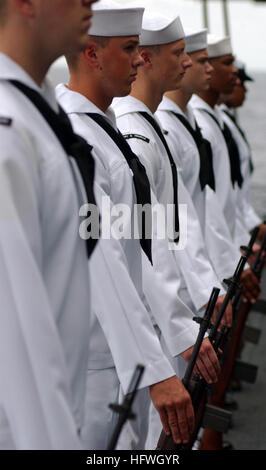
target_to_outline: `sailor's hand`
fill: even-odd
[[[248,261],[250,266],[253,267],[257,256],[260,249],[261,248],[259,244],[258,243],[254,243],[253,247],[252,248],[253,253],[251,254],[253,255],[249,256]]]
[[[259,226],[259,227],[258,240],[262,241],[264,237],[266,234],[266,225],[265,223],[261,223]]]
[[[216,383],[218,380],[218,376],[220,372],[220,365],[216,354],[208,338],[205,338],[202,343],[198,357],[196,362],[195,371],[201,375],[207,383]],[[182,356],[188,363],[193,351],[193,346],[182,353]]]
[[[233,319],[233,313],[231,301],[230,301],[227,306],[221,321],[221,325],[226,325],[229,329],[232,325]],[[219,296],[216,302],[216,303],[212,317],[212,322],[215,323],[216,318],[217,318],[226,294]]]
[[[245,270],[244,270],[241,276],[240,281],[243,286],[242,294],[242,298],[244,302],[250,302],[253,304],[255,303],[259,296],[261,291],[260,288],[259,281],[252,271],[251,269],[247,269]]]
[[[160,416],[164,431],[166,435],[172,435],[173,439],[176,444],[185,443],[189,442],[190,437],[193,431],[195,423],[194,420],[194,412],[190,396],[181,381],[175,376],[157,383],[150,386],[150,393],[152,401]]]

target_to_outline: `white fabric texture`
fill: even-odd
[[[144,8],[126,8],[110,0],[99,0],[93,7],[93,12],[92,23],[89,32],[90,35],[105,37],[124,37],[141,34],[142,20]]]
[[[163,269],[155,274],[146,256],[142,253],[139,240],[130,239],[112,240],[101,240],[91,260],[91,268],[93,272],[92,291],[93,316],[91,324],[89,369],[102,370],[109,369],[114,365],[125,394],[134,368],[139,362],[145,366],[145,373],[141,385],[142,389],[141,393],[147,396],[147,386],[175,375],[173,369],[162,351],[149,314],[146,309],[150,310],[167,338],[172,355],[179,354],[194,343],[198,328],[192,324],[192,314],[177,297],[178,286],[174,273],[166,278]],[[83,96],[69,90],[62,85],[57,88],[58,99],[68,113],[75,129],[79,133],[93,145],[93,152],[97,160],[96,182],[95,189],[99,203],[102,194],[110,196],[112,204],[124,203],[132,209],[136,201],[131,171],[123,155],[105,131],[85,114],[89,112],[95,112],[103,115],[116,130],[115,117],[110,109],[105,114]],[[155,243],[156,251],[163,250],[164,255],[171,258],[166,242]],[[148,416],[137,416],[136,429],[141,429],[140,422],[147,422]],[[98,427],[96,439],[98,443],[105,426],[104,420]],[[94,432],[89,421],[86,425],[86,436],[90,434],[89,429]],[[148,267],[142,281],[142,263]],[[94,397],[92,395],[89,400],[92,414]],[[102,403],[108,400],[108,391],[106,397],[102,396]],[[108,372],[106,378],[106,387],[108,388]],[[141,402],[140,406],[146,408],[145,402]],[[94,398],[98,404],[97,391]],[[104,296],[102,287],[104,278]],[[145,438],[144,434],[139,439]],[[147,302],[151,300],[153,305]]]
[[[213,110],[206,102],[194,94],[190,102],[193,107],[196,119],[202,130],[203,135],[210,141],[213,153],[213,161],[216,184],[216,192],[228,226],[236,248],[239,249],[240,235],[242,244],[248,243],[250,237],[247,231],[241,214],[238,210],[239,190],[237,183],[233,188],[231,180],[229,155],[224,137],[221,130],[212,117],[207,114],[206,111],[212,114],[218,121],[221,128],[224,126],[223,115],[221,110],[217,105]]]
[[[208,54],[209,58],[214,58],[223,56],[228,55],[233,53],[232,50],[231,40],[230,37],[219,37],[215,35],[211,34],[207,34],[208,49]]]
[[[143,17],[142,30],[140,36],[140,45],[143,46],[159,45],[171,43],[180,40],[184,38],[185,36],[184,30],[179,16],[173,19],[170,19],[146,10]]]
[[[178,193],[179,204],[186,204],[188,216],[187,221],[182,219],[182,214],[180,211],[180,232],[182,238],[182,229],[187,228],[187,243],[184,249],[172,251],[175,262],[177,274],[180,276],[181,282],[179,293],[183,301],[182,293],[191,298],[194,312],[200,310],[208,301],[213,285],[220,285],[211,265],[206,252],[198,218],[191,198],[182,181],[182,173],[179,172]],[[134,151],[139,157],[145,166],[153,189],[160,203],[166,206],[173,203],[173,190],[171,169],[165,148],[152,127],[137,111],[145,111],[151,113],[146,106],[138,100],[131,97],[127,97],[117,101],[114,107],[117,114],[118,124],[122,133],[126,134],[132,132],[143,135],[149,139],[149,143],[139,139],[129,139],[128,141]]]
[[[243,178],[243,185],[239,193],[239,199],[238,201],[239,209],[241,212],[248,231],[252,230],[256,226],[263,222],[256,213],[251,203],[251,192],[250,188],[251,180],[250,163],[251,151],[250,147],[241,134],[241,133],[230,117],[224,112],[223,113],[223,118],[226,123],[230,129],[235,140],[238,146],[240,157],[241,167],[241,171]],[[223,105],[221,105],[222,112],[225,108],[229,112],[231,111]]]
[[[79,236],[79,206],[85,202],[78,199],[78,193],[70,161],[56,137],[39,112],[25,96],[7,81],[14,78],[40,92],[53,108],[58,110],[53,90],[46,81],[41,90],[20,67],[5,55],[0,54],[0,80],[1,114],[13,120],[10,126],[0,126],[1,151],[0,156],[0,284],[1,294],[0,365],[0,391],[1,423],[6,422],[6,432],[11,434],[13,439],[6,439],[5,448],[28,449],[82,449],[77,431],[82,427],[88,347],[90,304],[88,265],[85,244]]]
[[[200,160],[198,149],[193,138],[189,132],[184,126],[172,113],[173,112],[182,114],[187,119],[191,126],[195,129],[195,118],[193,108],[188,104],[184,114],[178,105],[168,98],[164,97],[157,111],[157,115],[164,129],[167,133],[165,137],[174,157],[182,172],[182,177],[185,185],[192,198],[199,219],[207,253],[220,282],[225,278],[231,276],[235,268],[239,258],[238,252],[234,246],[232,237],[229,230],[223,211],[220,206],[220,202],[216,194],[209,186],[206,186],[202,192],[199,180]]]

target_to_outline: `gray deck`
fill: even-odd
[[[261,330],[260,342],[256,345],[246,342],[241,355],[241,360],[259,366],[257,379],[255,384],[251,384],[242,382],[243,388],[241,392],[235,392],[228,395],[238,402],[239,409],[233,412],[233,427],[228,433],[224,435],[224,440],[230,441],[234,446],[236,450],[266,450],[266,307],[264,314],[256,311],[256,307],[250,312],[247,323]],[[262,291],[261,299],[266,300],[266,274],[265,272],[262,281]]]

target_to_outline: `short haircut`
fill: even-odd
[[[70,71],[74,71],[78,68],[77,67],[79,61],[80,53],[75,53],[73,54],[69,54],[65,56],[68,66],[68,67]]]
[[[78,65],[79,61],[80,53],[74,53],[76,54],[72,54],[66,55],[66,59],[69,69],[73,71],[77,70]],[[90,35],[89,37],[90,41],[94,42],[99,46],[103,48],[107,47],[109,43],[110,38],[108,37],[94,36]]]
[[[0,26],[4,24],[6,17],[7,10],[7,6],[8,0],[0,0]]]
[[[107,47],[107,46],[109,43],[110,38],[108,37],[103,37],[99,36],[89,35],[89,39],[93,42],[94,42],[98,45],[103,48]]]
[[[141,53],[143,50],[147,50],[153,54],[159,54],[161,50],[161,46],[159,45],[151,45],[147,46],[139,46],[139,49]]]

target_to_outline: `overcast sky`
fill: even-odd
[[[248,71],[261,71],[266,72],[266,3],[257,3],[252,0],[228,0],[228,6],[231,37],[235,55],[241,60],[246,63]],[[201,28],[203,25],[203,15],[202,0],[115,0],[123,5],[140,6],[159,12],[163,15],[171,18],[178,14],[181,18],[185,28]],[[214,34],[223,35],[225,31],[223,12],[222,5],[222,0],[208,0],[209,31]],[[59,59],[52,68],[50,72],[50,76],[55,82],[67,80],[68,75],[65,70],[65,60]]]
[[[233,46],[236,54],[239,58],[247,63],[249,69],[266,71],[266,3],[258,3],[251,0],[228,0],[230,25]],[[124,5],[128,4],[147,7],[160,12],[164,15],[171,16],[179,13],[184,25],[184,26],[190,28],[203,26],[202,4],[202,0],[115,0]],[[209,24],[209,32],[216,34],[223,34],[225,30],[224,26],[222,4],[222,0],[208,0]]]

